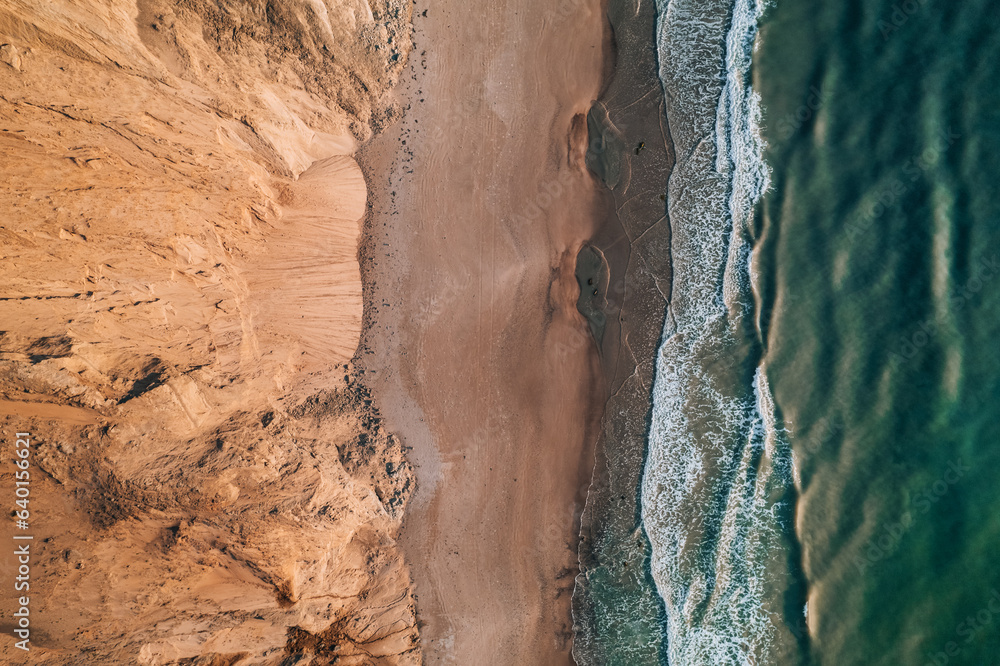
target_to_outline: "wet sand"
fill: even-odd
[[[596,464],[581,527],[580,559],[582,571],[574,594],[574,616],[583,629],[577,636],[574,654],[581,664],[622,663],[658,663],[663,657],[661,639],[665,610],[651,578],[649,566],[650,547],[642,523],[639,489],[644,467],[652,403],[651,393],[654,369],[672,287],[671,222],[667,214],[666,186],[675,161],[655,47],[656,11],[654,4],[614,0],[607,11],[616,37],[616,68],[591,116],[594,125],[623,147],[612,187],[616,213],[592,240],[607,257],[611,268],[608,301],[618,320],[609,320],[602,358],[611,389],[596,449]],[[613,154],[604,161],[614,165]]]
[[[481,4],[473,15],[466,4],[451,0],[415,10],[416,44],[400,95],[405,117],[365,148],[359,156],[372,195],[361,255],[365,294],[365,329],[358,361],[391,429],[402,437],[417,471],[418,489],[407,511],[401,542],[414,577],[425,664],[571,664],[572,623],[570,609],[580,518],[594,463],[593,449],[607,392],[596,345],[576,305],[579,293],[574,271],[578,251],[612,213],[612,202],[585,168],[586,114],[610,68],[611,45],[602,7],[597,3],[537,4],[522,0]]]

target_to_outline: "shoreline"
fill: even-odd
[[[357,154],[371,193],[360,252],[366,317],[356,362],[390,429],[402,438],[419,485],[407,509],[400,539],[413,579],[425,663],[572,663],[571,592],[576,571],[579,526],[594,467],[594,447],[607,394],[596,346],[577,308],[576,256],[613,212],[609,196],[586,169],[586,113],[604,86],[613,57],[604,4],[566,16],[524,2],[493,6],[475,24],[466,20],[457,2],[414,11],[415,45],[397,95],[406,109],[402,118]]]
[[[647,438],[652,409],[652,381],[672,283],[671,230],[664,196],[675,159],[658,68],[656,29],[657,10],[651,2],[636,9],[627,2],[611,0],[608,13],[617,46],[616,69],[589,117],[590,132],[604,144],[616,146],[616,153],[592,154],[590,160],[603,176],[615,200],[615,213],[592,241],[608,257],[611,268],[609,299],[612,310],[617,308],[618,320],[604,341],[602,354],[610,391],[596,448],[596,462],[582,522],[579,555],[580,568],[573,595],[573,612],[577,638],[573,654],[580,665],[612,663],[665,663],[662,629],[666,620],[662,601],[651,578],[649,543],[644,530],[639,496],[647,451]]]

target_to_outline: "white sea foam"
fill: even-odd
[[[792,477],[792,459],[783,434],[775,424],[773,399],[761,364],[748,380],[745,345],[741,345],[746,316],[753,308],[750,225],[754,205],[769,185],[759,130],[760,98],[750,88],[748,75],[761,4],[755,0],[658,0],[658,31],[661,73],[677,160],[667,188],[672,235],[673,282],[670,310],[657,360],[648,456],[642,483],[642,518],[653,548],[653,576],[667,609],[670,664],[765,664],[780,623],[780,591],[766,577],[782,546],[782,532],[793,528],[780,522],[780,500]]]

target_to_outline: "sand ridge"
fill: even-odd
[[[114,0],[110,2],[7,3],[0,13],[0,149],[3,153],[0,321],[0,457],[11,459],[14,431],[33,433],[33,529],[40,546],[34,564],[32,658],[54,664],[279,663],[417,663],[420,657],[407,567],[394,540],[414,481],[400,441],[385,430],[369,391],[357,382],[351,361],[361,332],[361,287],[356,248],[368,190],[351,152],[399,112],[386,96],[409,54],[410,4],[399,2],[286,2],[265,12],[257,4]],[[12,467],[2,466],[0,485],[12,488]],[[6,640],[0,648],[5,659],[22,658]]]

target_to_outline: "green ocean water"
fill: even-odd
[[[985,0],[892,2],[871,0],[823,3],[777,0],[764,12],[751,78],[760,95],[772,186],[756,209],[754,263],[758,276],[758,315],[777,421],[786,429],[794,458],[798,496],[795,518],[808,632],[799,636],[802,664],[1000,664],[1000,204],[996,185],[1000,172],[1000,5]]]
[[[1000,665],[1000,209],[994,184],[1000,174],[1000,98],[994,73],[1000,66],[1000,7],[982,0],[961,3],[859,0],[824,4],[793,0],[657,0],[656,46],[669,130],[678,161],[664,186],[671,229],[671,292],[656,369],[640,499],[644,540],[626,530],[599,551],[643,563],[643,576],[625,579],[606,567],[588,575],[593,622],[577,636],[583,664],[762,665]]]

